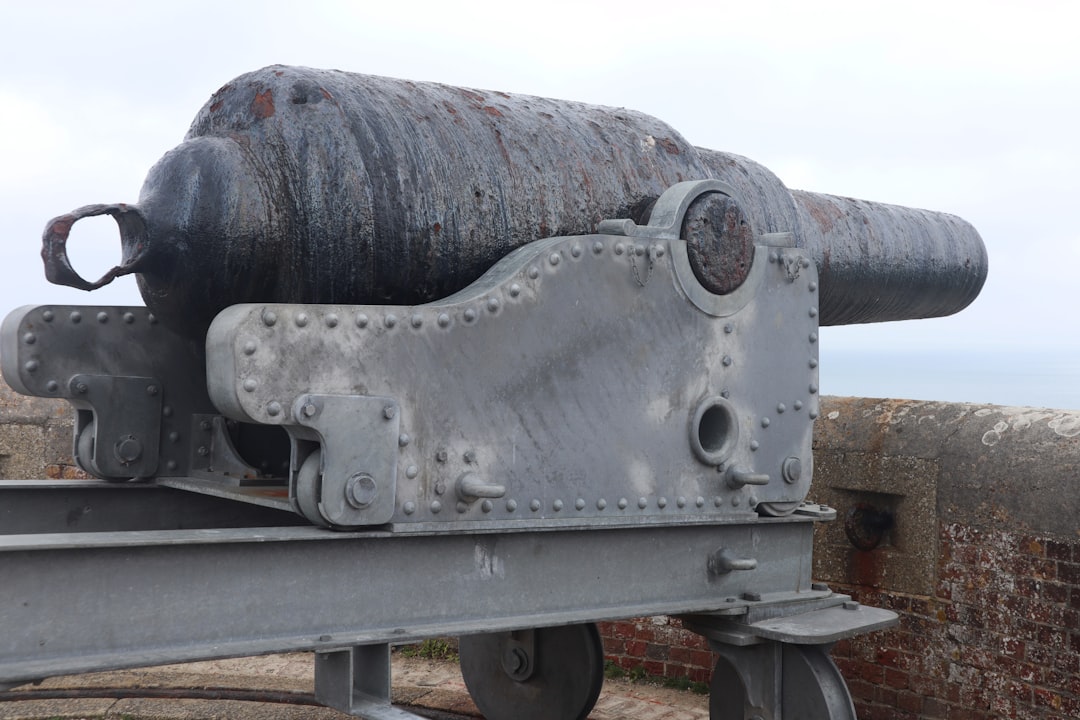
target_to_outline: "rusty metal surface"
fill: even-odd
[[[273,66],[236,78],[218,91],[199,112],[184,142],[150,170],[137,205],[98,206],[119,220],[124,262],[99,281],[136,271],[146,304],[166,323],[195,337],[201,334],[217,311],[238,302],[359,303],[415,304],[444,297],[468,285],[508,251],[539,238],[592,233],[600,220],[627,217],[639,222],[662,191],[678,181],[715,177],[732,185],[755,233],[792,232],[817,262],[822,281],[822,325],[947,315],[964,307],[976,296],[986,272],[985,252],[975,230],[952,216],[788,191],[773,173],[745,158],[691,147],[670,125],[630,110],[299,67]],[[87,288],[99,284],[80,279],[67,261],[64,243],[78,212],[55,219],[47,230],[44,256],[51,281]]]
[[[713,293],[724,295],[740,287],[750,273],[754,252],[755,234],[749,221],[736,200],[720,193],[711,193],[700,198],[689,206],[682,227],[682,236],[686,241],[689,259],[693,271],[699,282]]]

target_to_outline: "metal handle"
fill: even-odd
[[[757,473],[742,468],[730,467],[726,473],[725,478],[728,485],[735,489],[740,488],[746,485],[766,485],[770,482],[770,478],[769,474]]]
[[[711,574],[717,575],[724,574],[737,570],[754,570],[757,566],[757,560],[753,558],[740,558],[736,557],[726,548],[720,548],[708,558],[708,569]]]
[[[52,283],[87,290],[93,290],[104,286],[119,276],[140,271],[147,257],[146,222],[140,210],[133,205],[120,203],[88,205],[52,219],[46,226],[42,239],[42,255],[46,277]],[[123,264],[115,266],[94,282],[87,281],[74,270],[67,253],[66,246],[72,226],[81,218],[110,214],[118,224],[126,256]],[[128,253],[129,247],[134,252]]]
[[[503,485],[488,483],[481,480],[473,473],[466,472],[457,480],[457,494],[463,501],[472,501],[481,498],[500,498],[504,496],[507,488]]]

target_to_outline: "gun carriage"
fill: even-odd
[[[300,68],[272,67],[232,80],[203,107],[185,141],[151,170],[138,205],[90,205],[51,221],[42,252],[50,280],[90,290],[127,272],[136,274],[148,307],[39,306],[9,313],[0,334],[4,377],[20,393],[67,399],[76,413],[73,456],[99,483],[5,483],[0,499],[0,567],[7,588],[0,612],[0,685],[63,673],[289,650],[314,650],[319,700],[361,718],[412,718],[389,704],[389,647],[435,635],[461,635],[462,672],[478,706],[490,718],[585,718],[599,693],[604,659],[595,621],[652,614],[678,614],[720,654],[712,685],[712,718],[854,718],[851,699],[826,649],[838,639],[892,624],[894,613],[864,607],[811,581],[812,530],[836,511],[807,501],[812,474],[811,430],[818,411],[818,332],[821,325],[941,316],[962,309],[978,294],[986,274],[986,250],[970,225],[950,215],[791,190],[752,160],[689,146],[670,126],[631,111]],[[66,257],[68,234],[78,218],[112,214],[120,227],[124,261],[96,283],[81,278]]]

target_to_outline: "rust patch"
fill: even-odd
[[[452,115],[457,115],[457,110],[452,104],[445,100],[443,103],[444,108]]]
[[[209,112],[217,112],[221,108],[224,103],[223,99],[218,101],[212,104],[209,108]]]
[[[435,234],[439,234],[441,231],[442,227],[440,223],[436,222],[433,226],[433,230]]]
[[[333,100],[333,96],[332,95],[329,91],[324,88],[320,88],[321,93],[326,100]]]
[[[681,151],[677,144],[669,138],[655,138],[656,143],[665,150],[668,154],[675,155],[680,155]]]
[[[265,119],[274,115],[275,110],[272,90],[268,89],[265,92],[257,93],[251,105],[251,111],[254,116],[260,119]]]
[[[461,89],[461,94],[466,98],[478,104],[483,104],[486,98],[480,94],[467,89]]]
[[[284,71],[278,70],[280,71],[275,71],[275,73],[274,74],[279,77],[283,75],[284,73]]]
[[[502,117],[502,113],[496,108],[492,106],[485,106],[483,109],[485,113],[491,116],[498,117]]]

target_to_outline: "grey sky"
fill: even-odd
[[[0,3],[0,163],[0,313],[28,303],[142,304],[131,277],[92,295],[47,284],[38,258],[40,233],[47,219],[89,202],[134,202],[146,172],[164,152],[179,143],[195,113],[214,90],[236,75],[272,63],[299,64],[629,107],[657,116],[697,145],[746,155],[774,171],[791,187],[950,212],[970,220],[982,234],[990,253],[990,276],[982,295],[968,310],[948,319],[829,329],[822,334],[822,384],[824,392],[1072,406],[1023,389],[1025,364],[1046,357],[1064,361],[1061,381],[1080,389],[1080,323],[1076,318],[1080,240],[1076,172],[1080,151],[1080,45],[1075,39],[1080,10],[1071,2],[915,2],[640,3],[636,2],[450,3],[279,2],[235,3],[194,1],[181,3],[60,2]],[[94,277],[119,259],[119,242],[111,219],[80,223],[71,244],[75,267]],[[829,375],[829,360],[840,355],[845,363],[874,352],[921,358],[905,385],[903,370]],[[1008,367],[1011,377],[973,384],[967,363]],[[951,383],[919,386],[919,373],[959,378]]]

